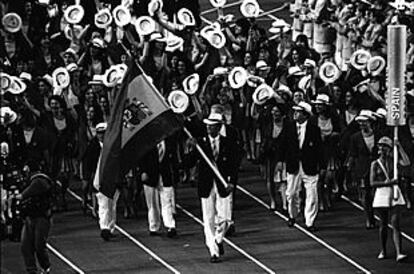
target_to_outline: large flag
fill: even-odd
[[[133,61],[124,78],[121,88],[115,97],[111,112],[111,117],[109,121],[104,141],[99,170],[99,179],[100,191],[107,197],[112,198],[115,192],[116,186],[124,175],[132,168],[136,167],[140,158],[147,152],[162,140],[171,135],[182,126],[181,120],[176,115],[169,107],[166,101],[149,81],[146,75],[142,74],[140,69]]]

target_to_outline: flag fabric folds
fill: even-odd
[[[111,115],[105,135],[99,170],[99,183],[100,187],[99,191],[109,198],[113,197],[116,187],[124,175],[132,168],[136,167],[141,157],[162,140],[169,136],[182,127],[181,121],[178,117],[170,108],[165,100],[162,96],[143,73],[135,62],[133,61],[125,75],[121,88],[115,96],[114,102],[111,111]]]

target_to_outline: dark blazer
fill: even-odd
[[[87,180],[92,180],[94,175],[95,174],[98,162],[101,151],[101,147],[99,143],[99,141],[95,136],[89,143],[83,156],[81,161],[82,165],[82,179]]]
[[[284,131],[283,129],[288,122],[289,121],[284,117],[282,132],[280,132],[279,136],[275,138],[272,137],[273,132],[274,124],[272,119],[269,119],[267,123],[261,128],[262,134],[262,140],[260,148],[260,156],[261,160],[269,159],[276,162],[281,161],[281,157],[282,157],[281,153],[284,139],[283,135]]]
[[[30,143],[28,144],[25,143],[25,160],[24,162],[30,166],[33,162],[35,164],[40,163],[42,167],[46,168],[49,160],[49,155],[48,153],[51,147],[49,142],[50,136],[46,131],[39,127],[35,127],[32,138]]]
[[[377,159],[377,147],[376,145],[379,138],[378,134],[374,134],[375,145],[372,151],[370,152],[366,145],[361,131],[359,131],[351,136],[350,148],[349,153],[350,159],[349,159],[352,170],[353,175],[356,180],[367,178],[369,174],[371,162]]]
[[[179,174],[178,173],[177,145],[177,140],[175,136],[168,138],[164,140],[166,145],[165,150],[165,154],[161,162],[159,162],[159,157],[158,150],[156,146],[147,153],[140,161],[139,167],[141,173],[147,173],[150,180],[143,182],[146,186],[157,187],[159,183],[159,175],[161,175],[163,182],[163,186],[167,187],[174,186],[177,184]]]
[[[216,181],[216,185],[220,196],[225,197],[229,194],[204,159],[199,159],[202,157],[195,148],[189,155],[185,155],[183,163],[187,166],[195,165],[198,161],[199,174],[198,185],[198,193],[200,198],[207,198],[209,195],[213,186],[214,181]],[[238,165],[238,156],[235,152],[237,149],[237,144],[228,137],[220,136],[219,152],[216,164],[220,173],[227,182],[236,185]],[[209,159],[210,159],[214,162],[213,153],[208,135],[197,140],[198,143]]]
[[[300,150],[299,145],[296,122],[292,122],[286,123],[282,133],[284,138],[281,150],[282,154],[280,159],[286,163],[287,172],[293,174],[298,172],[299,168],[299,163],[301,160],[304,173],[308,175],[318,175],[323,163],[321,155],[322,151],[322,146],[321,135],[319,127],[307,121],[306,130],[303,144]]]

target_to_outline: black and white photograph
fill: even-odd
[[[216,273],[319,274],[323,273],[414,274],[414,0],[0,0],[0,274],[87,274],[158,273],[189,274]]]

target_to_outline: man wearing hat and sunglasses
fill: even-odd
[[[299,194],[301,190],[303,181],[306,192],[305,208],[304,212],[305,224],[308,230],[315,231],[314,221],[318,212],[318,203],[317,184],[319,177],[319,173],[322,165],[321,160],[322,146],[321,133],[319,127],[307,121],[312,116],[312,107],[307,103],[303,101],[293,107],[294,113],[294,122],[287,124],[283,131],[283,137],[281,153],[281,159],[276,168],[280,171],[282,170],[282,163],[286,162],[287,180],[287,188],[286,193],[288,205],[288,212],[289,216],[288,223],[288,227],[293,227],[297,216],[300,210],[300,205]]]
[[[202,212],[204,225],[205,242],[210,253],[210,263],[219,263],[219,257],[224,254],[223,239],[231,220],[231,216],[228,216],[231,208],[231,193],[235,183],[238,166],[237,145],[229,137],[220,135],[223,122],[223,116],[218,113],[211,113],[208,118],[203,120],[206,127],[207,135],[197,140],[198,143],[209,159],[213,163],[229,186],[224,186],[204,159],[200,159],[198,168],[199,170],[198,193],[201,199]],[[182,164],[189,165],[196,163],[199,155],[194,149],[195,143],[195,139],[190,139],[189,143],[190,147],[190,153],[186,155]]]

